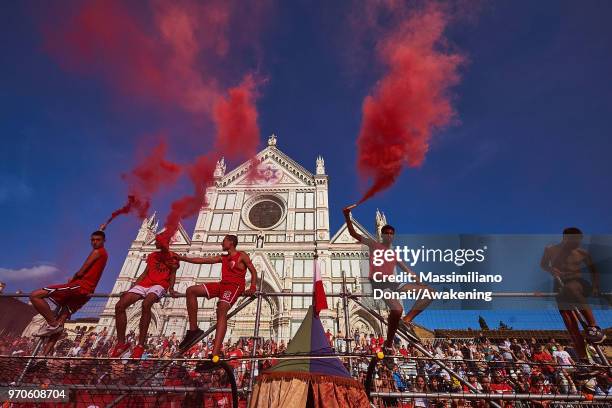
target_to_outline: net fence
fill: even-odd
[[[568,334],[565,330],[519,329],[505,329],[483,330],[438,329],[421,337],[425,353],[400,337],[396,338],[393,355],[376,366],[371,391],[374,405],[378,407],[487,407],[491,406],[514,407],[609,407],[612,396],[612,383],[608,370],[602,367],[605,363],[591,345],[589,361],[581,361],[576,354]],[[66,406],[106,406],[121,398],[116,406],[185,406],[230,407],[232,395],[228,376],[223,370],[206,368],[200,364],[210,355],[214,334],[207,337],[187,351],[181,359],[171,358],[177,354],[180,338],[176,334],[148,336],[143,360],[107,358],[117,339],[105,329],[100,329],[95,320],[106,307],[108,298],[95,296],[67,325],[48,355],[31,357],[37,350],[38,339],[29,333],[25,335],[0,334],[0,387],[15,386],[62,386],[70,389],[70,401]],[[224,355],[236,381],[240,406],[247,406],[250,389],[249,379],[286,357],[286,342],[271,337],[265,338],[242,337],[229,339],[224,346]],[[373,333],[350,327],[330,338],[330,342],[352,376],[364,383],[369,362],[381,348],[386,327],[383,323]],[[612,333],[608,330],[608,339],[601,345],[606,355],[610,356]],[[608,311],[600,311],[598,315],[603,325],[609,326],[610,315]],[[475,398],[463,382],[468,382],[483,394]],[[129,332],[127,339],[133,346],[136,342],[136,333]],[[469,311],[476,322],[481,311]],[[379,304],[370,302],[382,313],[385,309]],[[452,369],[454,375],[442,368],[441,363]]]

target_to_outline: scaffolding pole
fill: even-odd
[[[251,352],[251,357],[256,357],[258,342],[260,321],[261,307],[263,296],[261,292],[257,293],[256,315],[255,320],[255,324],[253,336],[254,336],[253,343],[253,348]],[[255,361],[251,361],[251,369],[249,377],[248,390],[248,395],[250,396],[252,389],[255,376],[255,366],[258,365],[258,360],[253,360]],[[262,270],[259,284],[259,288],[262,290],[263,286],[265,270]]]
[[[350,353],[349,348],[349,333],[351,332],[350,327],[350,323],[348,305],[348,292],[347,288],[346,281],[345,271],[342,271],[342,300],[344,313],[345,331],[345,337],[344,341],[346,349],[345,352],[347,355]],[[353,367],[352,360],[350,357],[348,360],[349,364],[349,369],[352,376],[352,371]]]

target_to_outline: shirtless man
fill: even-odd
[[[434,290],[419,282],[417,275],[402,262],[398,261],[385,262],[383,265],[378,267],[373,265],[373,254],[375,250],[382,250],[393,249],[393,241],[395,233],[395,229],[390,225],[386,225],[381,228],[382,242],[377,242],[356,232],[350,214],[351,210],[355,206],[349,206],[343,209],[348,230],[351,236],[368,247],[370,255],[370,270],[369,277],[373,289],[396,291],[408,291],[414,289],[423,289],[432,292]],[[400,301],[393,299],[385,299],[385,302],[390,308],[389,314],[387,336],[383,346],[387,352],[391,352],[394,338],[401,319],[414,341],[420,341],[412,329],[412,321],[419,314],[431,303],[431,299],[418,299],[410,310],[402,319],[403,307]],[[405,272],[413,276],[415,283],[395,284],[387,281],[383,282],[378,282],[373,279],[374,272],[380,272],[384,275],[391,275],[395,274],[395,267],[398,266]]]
[[[221,281],[190,286],[186,292],[188,314],[189,318],[189,329],[179,347],[180,350],[188,350],[201,336],[204,332],[197,326],[198,297],[218,298],[217,307],[217,324],[212,355],[213,361],[220,356],[221,350],[227,327],[227,312],[242,294],[249,296],[255,293],[256,289],[257,273],[247,253],[236,250],[238,240],[235,235],[227,235],[222,242],[222,251],[227,251],[227,255],[222,255],[204,258],[191,258],[180,255],[178,260],[196,264],[207,264],[222,263]],[[249,289],[245,291],[245,277],[247,269],[251,272],[251,284]]]
[[[556,300],[562,317],[571,337],[578,355],[582,359],[586,359],[587,355],[583,338],[573,313],[573,308],[578,308],[584,316],[589,326],[585,332],[585,337],[588,342],[598,344],[605,340],[605,334],[597,325],[591,309],[588,304],[587,296],[599,294],[599,274],[592,261],[590,254],[584,249],[580,247],[583,236],[581,231],[573,226],[563,230],[563,240],[558,244],[548,246],[545,250],[541,260],[542,269],[552,274],[555,279],[555,288],[558,292]],[[582,269],[585,265],[590,271],[592,284],[582,277]]]

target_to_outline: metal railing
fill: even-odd
[[[479,392],[448,365],[457,361],[452,358],[436,357],[422,345],[413,341],[410,336],[400,330],[398,334],[424,355],[411,357],[393,356],[398,359],[419,360],[428,360],[434,362],[469,389],[473,393],[446,393],[384,392],[373,391],[371,395],[375,397],[406,398],[461,399],[510,400],[539,400],[573,402],[587,401],[586,396],[579,394],[570,395],[550,394],[495,394]],[[351,353],[349,345],[354,339],[350,337],[349,300],[353,302],[383,325],[386,325],[386,320],[380,313],[365,305],[361,299],[373,298],[372,294],[356,294],[348,292],[345,274],[342,272],[342,293],[327,293],[326,297],[341,298],[344,318],[346,350],[342,353],[335,353],[336,357],[347,359],[350,372],[353,372],[353,360],[372,357],[368,355]],[[286,355],[268,356],[257,356],[262,301],[269,297],[311,297],[313,292],[267,292],[259,291],[245,301],[237,305],[228,315],[228,319],[236,315],[252,302],[256,300],[256,312],[253,336],[254,342],[250,357],[237,358],[232,360],[248,360],[255,363],[269,359],[312,358],[330,358],[330,355],[320,356],[290,356]],[[172,360],[162,359],[148,359],[152,362],[163,360],[164,364],[156,368],[153,373],[147,373],[136,385],[105,385],[103,389],[124,392],[157,392],[171,389],[175,392],[198,392],[198,387],[152,387],[144,384],[173,362],[203,361],[199,359],[185,359],[180,355],[175,355]],[[556,292],[495,292],[491,296],[501,298],[548,297],[557,296]],[[41,346],[42,338],[35,347],[33,355],[20,357],[28,360],[27,364],[16,380],[15,384],[20,384],[32,362],[36,360]],[[252,390],[255,379],[255,370],[252,366],[247,385],[240,392],[249,396]],[[68,388],[78,390],[101,390],[97,385],[69,384]],[[468,359],[463,359],[464,362],[476,362],[517,365],[515,362]],[[116,298],[122,294],[93,293],[90,298]],[[29,297],[24,293],[1,293],[0,297]],[[216,329],[216,323],[208,328],[201,337],[202,340]],[[556,366],[556,363],[523,362],[520,364]],[[592,396],[594,401],[608,401],[612,396]],[[44,357],[47,359],[70,360],[70,357]],[[260,277],[260,288],[264,278],[263,272]],[[92,358],[96,360],[105,360],[105,358]],[[183,293],[177,297],[186,297]],[[228,390],[220,387],[219,391]],[[223,359],[228,361],[233,359]],[[114,401],[113,405],[119,401]]]

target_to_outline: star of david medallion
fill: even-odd
[[[266,165],[262,166],[258,169],[258,178],[259,184],[270,185],[275,184],[279,182],[282,176],[282,172],[279,168],[271,164]]]

